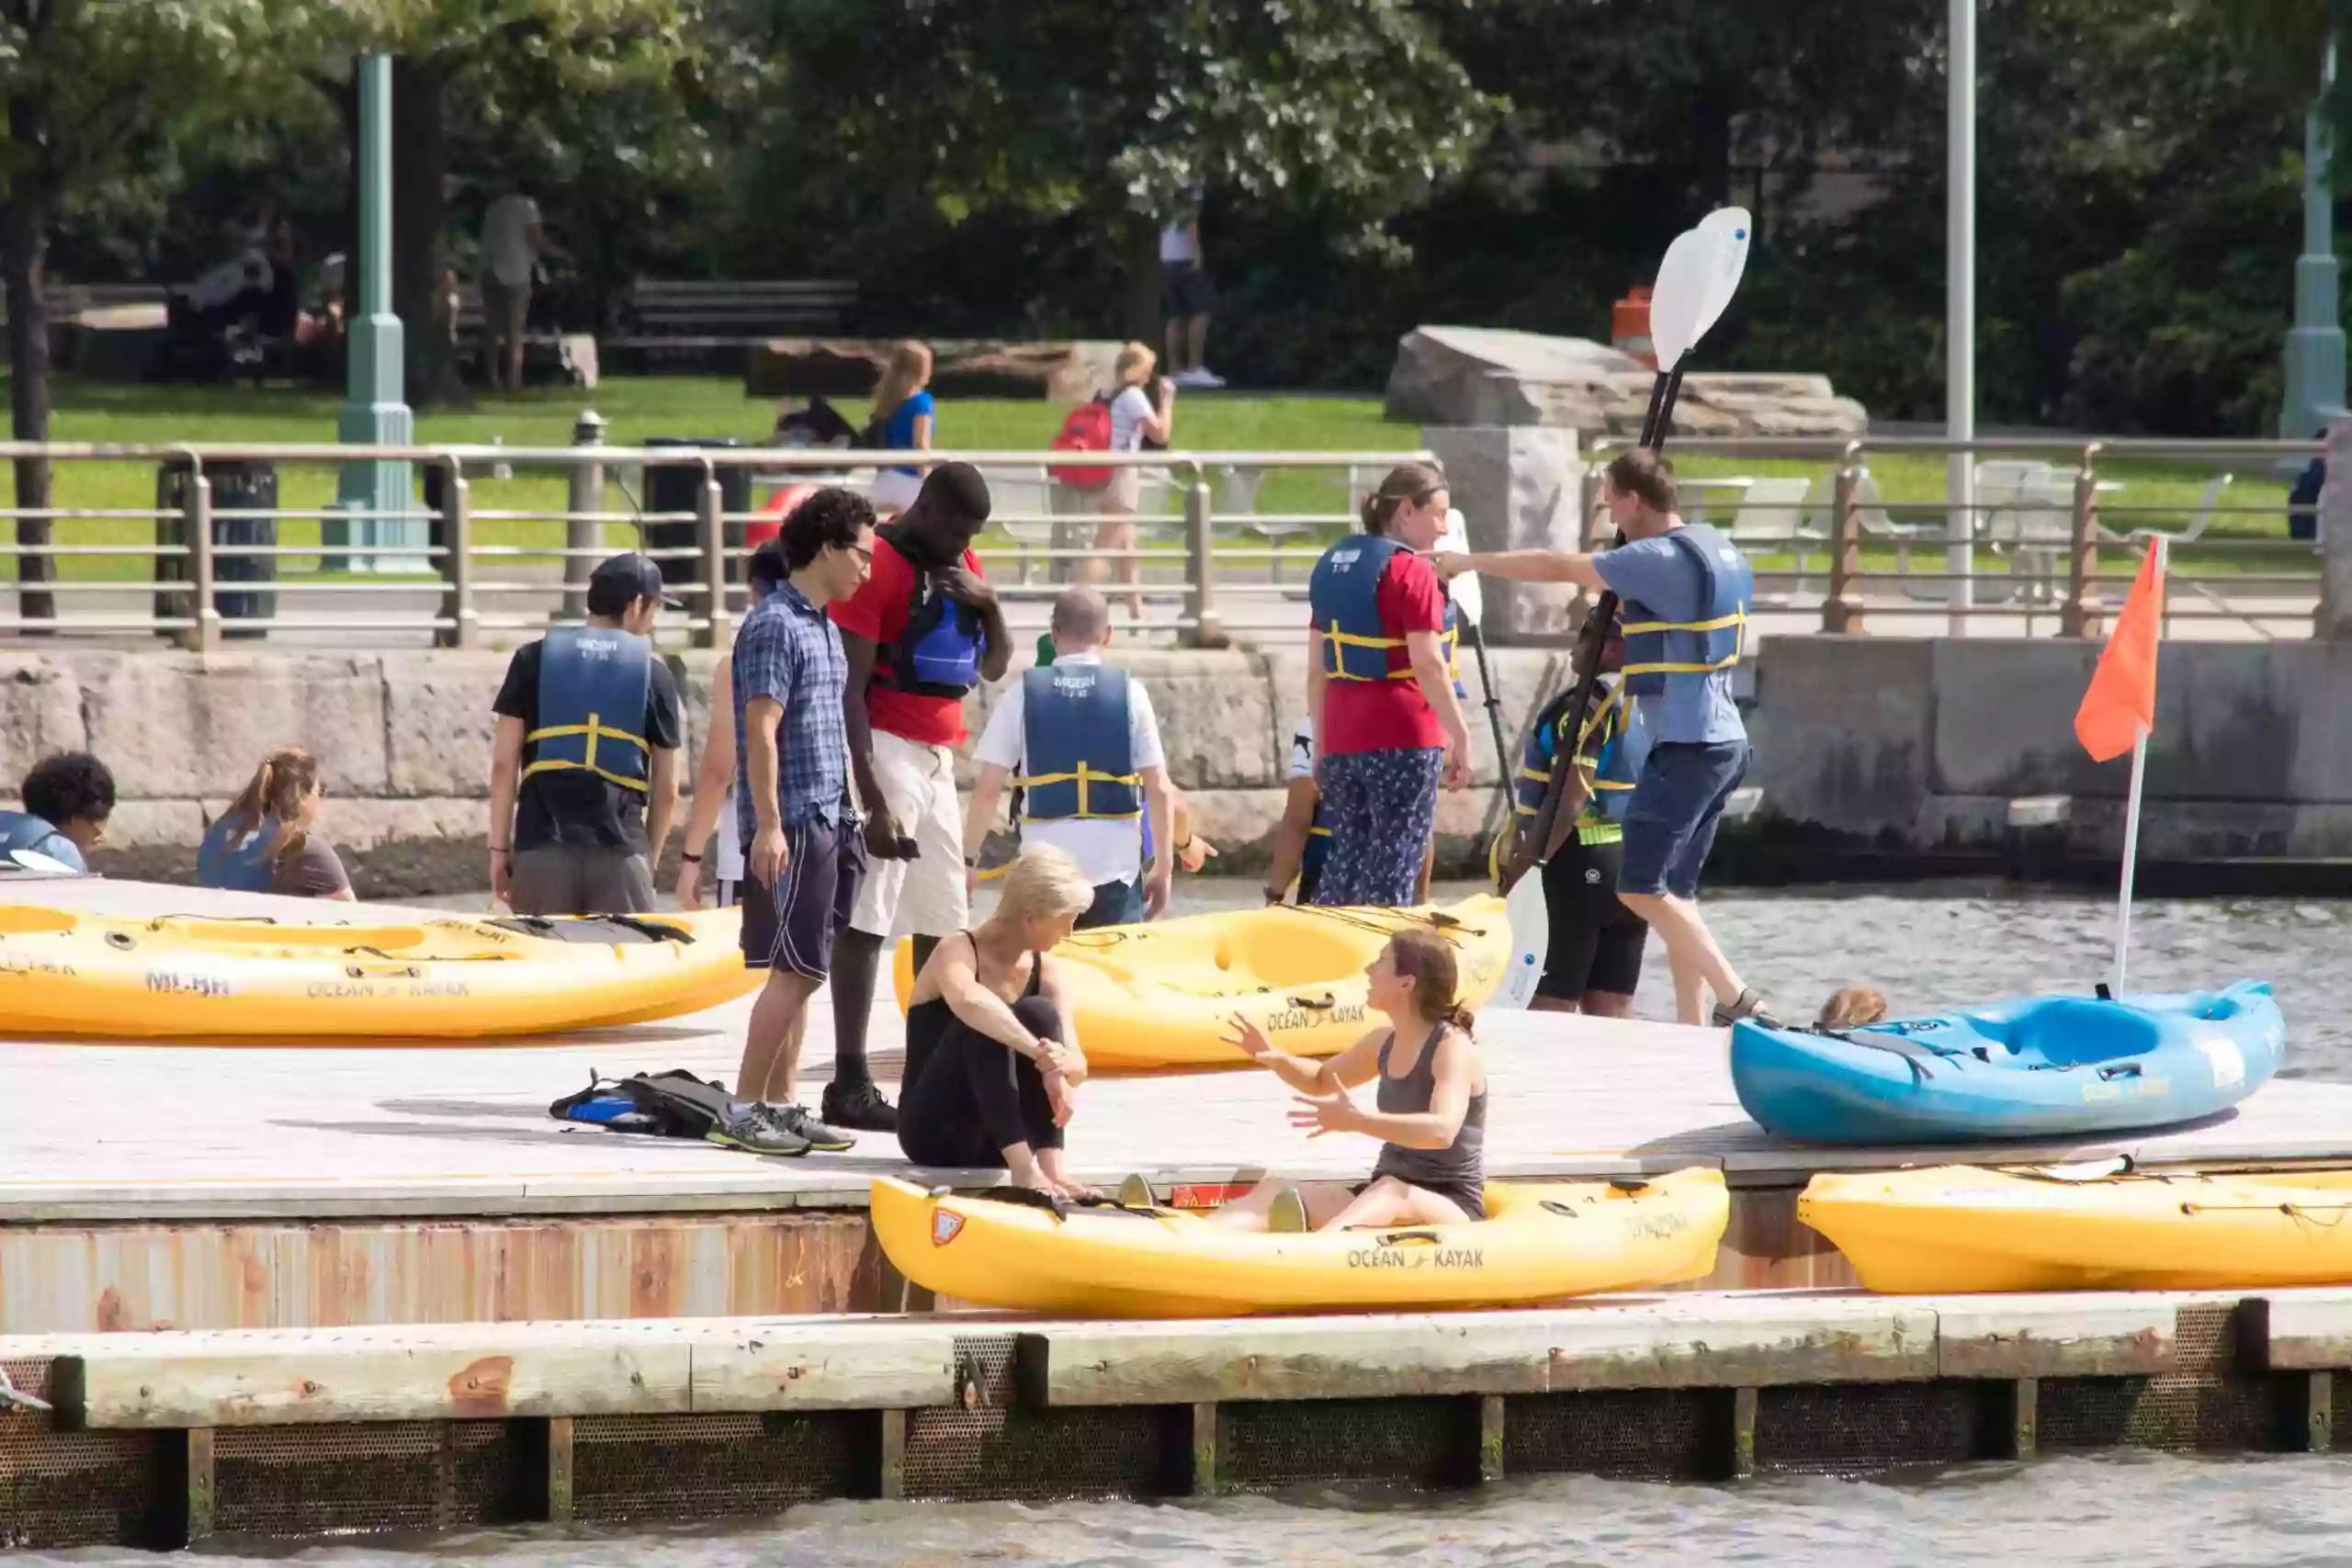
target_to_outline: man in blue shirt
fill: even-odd
[[[742,941],[747,964],[769,972],[751,1017],[736,1096],[772,1107],[760,1120],[761,1142],[742,1145],[766,1154],[847,1150],[855,1140],[819,1121],[797,1102],[795,1081],[809,1002],[826,979],[834,941],[849,920],[865,869],[862,818],[852,808],[843,699],[847,678],[845,650],[825,608],[855,593],[871,572],[875,515],[870,503],[854,492],[833,486],[807,498],[785,521],[780,535],[784,580],[743,621],[731,654],[731,696],[740,766],[736,795],[739,830],[745,848]]]
[[[0,811],[0,871],[40,867],[45,861],[76,873],[87,873],[85,854],[101,841],[117,797],[111,772],[95,756],[78,752],[55,754],[42,760],[27,774],[22,786],[23,812]],[[19,851],[28,858],[17,859]]]
[[[1712,1019],[1720,1027],[1744,1017],[1768,1018],[1758,994],[1743,983],[1712,937],[1696,903],[1698,879],[1729,797],[1744,778],[1751,750],[1731,692],[1731,671],[1741,654],[1753,580],[1736,547],[1712,527],[1681,522],[1671,467],[1653,451],[1638,450],[1618,456],[1606,468],[1603,500],[1626,543],[1593,555],[1534,551],[1441,556],[1436,565],[1444,579],[1468,571],[1522,581],[1566,582],[1614,592],[1623,603],[1624,679],[1652,743],[1623,824],[1619,897],[1630,912],[1645,919],[1667,944],[1680,1022],[1706,1022],[1705,991],[1718,998]]]

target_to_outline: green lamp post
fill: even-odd
[[[338,439],[346,445],[404,446],[413,442],[413,416],[403,400],[403,325],[390,306],[391,209],[390,58],[372,53],[357,61],[358,134],[357,309],[346,333],[347,397],[338,421]],[[325,523],[325,546],[351,548],[347,561],[330,552],[322,566],[359,570],[417,571],[427,563],[413,553],[387,557],[368,553],[388,547],[419,547],[428,536],[423,518],[416,516],[408,462],[356,459],[343,464],[334,508],[350,515]]]

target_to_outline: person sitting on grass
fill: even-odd
[[[1078,918],[1094,902],[1095,889],[1077,863],[1059,849],[1039,844],[1027,850],[1007,871],[996,909],[975,928],[942,940],[923,964],[910,997],[905,1026],[906,1055],[897,1131],[904,1154],[918,1165],[943,1168],[1005,1168],[1017,1186],[1075,1199],[1099,1195],[1070,1179],[1063,1165],[1064,1130],[1075,1109],[1074,1090],[1087,1078],[1087,1065],[1067,1011],[1061,966],[1047,952],[1072,933]]]
[[[1293,1233],[1361,1226],[1457,1224],[1485,1219],[1483,1162],[1487,1084],[1469,1010],[1458,1002],[1458,972],[1453,946],[1432,931],[1397,931],[1367,969],[1369,1007],[1387,1020],[1331,1060],[1310,1062],[1276,1051],[1260,1027],[1238,1016],[1236,1044],[1300,1093],[1290,1120],[1312,1138],[1334,1132],[1356,1132],[1384,1140],[1370,1182],[1352,1187],[1336,1182],[1293,1183],[1272,1178],[1211,1216],[1214,1222],[1240,1229]],[[1377,1078],[1374,1111],[1359,1109],[1347,1092]],[[1134,1177],[1121,1190],[1121,1201],[1133,1201]]]

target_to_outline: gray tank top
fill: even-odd
[[[1483,1086],[1470,1100],[1453,1144],[1442,1150],[1413,1149],[1385,1143],[1374,1167],[1374,1176],[1387,1175],[1419,1187],[1432,1188],[1464,1185],[1474,1190],[1483,1187],[1483,1145],[1487,1093]],[[1391,1077],[1388,1063],[1397,1038],[1393,1032],[1379,1048],[1376,1110],[1389,1114],[1419,1114],[1430,1110],[1434,1085],[1434,1057],[1438,1036],[1434,1031],[1412,1069],[1402,1077]]]

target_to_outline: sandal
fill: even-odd
[[[1713,1009],[1713,1022],[1715,1027],[1727,1028],[1738,1021],[1747,1020],[1768,1028],[1782,1027],[1779,1021],[1764,1006],[1761,995],[1751,987],[1743,989],[1737,998],[1728,1005],[1719,1003]]]

